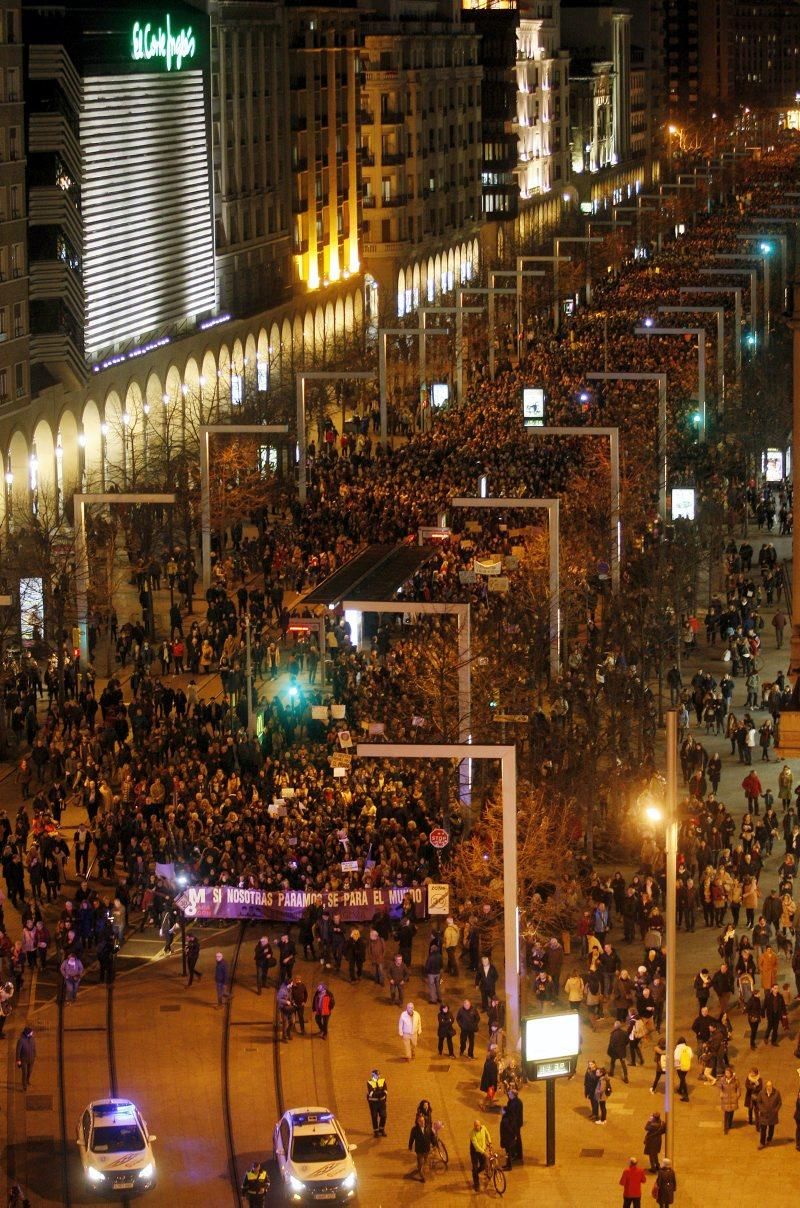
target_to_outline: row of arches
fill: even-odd
[[[163,478],[163,470],[182,448],[195,444],[200,424],[231,421],[246,403],[284,387],[293,389],[296,371],[338,361],[363,339],[364,307],[360,290],[259,327],[232,340],[221,332],[217,343],[209,332],[203,351],[189,351],[160,369],[143,364],[139,374],[98,391],[104,378],[97,378],[84,399],[68,404],[55,419],[40,414],[27,429],[19,422],[0,447],[0,472],[5,489],[0,494],[0,521],[17,524],[45,505],[61,514],[67,501],[77,490],[135,489],[153,478]]]
[[[443,253],[400,269],[398,274],[397,291],[397,316],[401,318],[414,312],[423,301],[432,304],[444,294],[450,293],[460,285],[466,285],[477,275],[480,261],[478,239],[462,244]]]

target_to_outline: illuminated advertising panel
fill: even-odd
[[[528,427],[545,426],[545,397],[543,389],[526,387],[523,391],[523,426]]]

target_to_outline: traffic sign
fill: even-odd
[[[430,836],[430,842],[433,847],[439,849],[445,848],[449,842],[449,834],[442,828],[437,828],[432,829]]]

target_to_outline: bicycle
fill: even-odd
[[[429,1157],[430,1166],[432,1171],[436,1170],[440,1166],[446,1170],[449,1162],[449,1156],[447,1148],[440,1134],[444,1124],[440,1121],[434,1121],[432,1128],[433,1135]]]
[[[489,1184],[493,1184],[495,1191],[499,1196],[503,1196],[506,1190],[506,1176],[499,1164],[499,1156],[497,1152],[490,1148],[486,1154],[486,1160],[483,1172],[488,1191]]]

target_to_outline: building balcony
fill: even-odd
[[[409,200],[409,195],[406,193],[381,198],[381,207],[388,208],[395,208],[406,204]]]
[[[29,195],[29,218],[32,225],[56,226],[63,229],[68,235],[74,247],[80,251],[83,239],[83,227],[80,212],[67,193],[56,185],[31,187]]]
[[[58,259],[31,260],[29,278],[29,295],[31,302],[57,299],[63,301],[75,316],[83,316],[85,303],[83,284],[79,273],[70,267],[66,262]]]
[[[375,243],[369,243],[365,242],[362,246],[364,256],[373,258],[388,257],[403,255],[407,252],[409,244],[409,240],[401,240],[399,241],[390,241]]]
[[[374,114],[366,110],[361,110],[358,115],[358,119],[361,125],[374,125]]]
[[[362,148],[360,151],[360,159],[362,166],[373,167],[375,166],[375,154]]]
[[[401,125],[405,123],[405,114],[400,112],[387,109],[381,111],[381,124],[385,126],[392,125]]]
[[[88,375],[85,360],[81,349],[67,330],[62,331],[44,332],[31,335],[29,344],[31,365],[46,364],[52,373],[76,387],[85,384]]]
[[[407,158],[405,152],[397,152],[393,153],[382,153],[381,159],[384,166],[394,166],[404,164]]]

